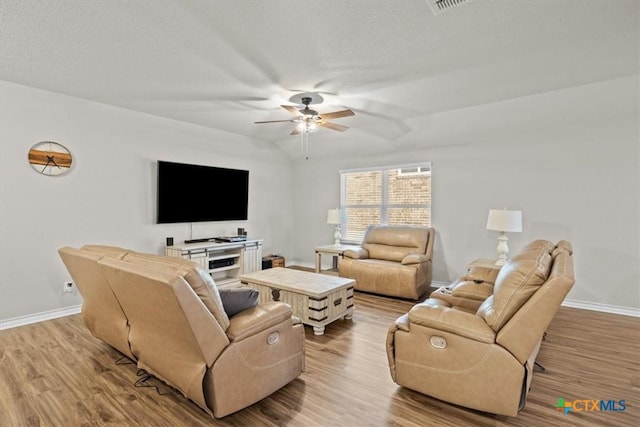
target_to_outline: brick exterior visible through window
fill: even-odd
[[[361,242],[368,225],[402,225],[431,226],[430,210],[431,206],[431,172],[430,163],[423,164],[389,167],[373,168],[369,170],[341,171],[341,206],[343,213],[342,240]]]

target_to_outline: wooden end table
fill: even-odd
[[[339,259],[342,259],[345,251],[349,249],[356,249],[360,247],[356,245],[335,245],[331,245],[319,246],[315,248],[316,267],[315,270],[316,273],[321,273],[321,258],[322,254],[327,254],[333,256],[333,270],[337,269],[339,265]]]

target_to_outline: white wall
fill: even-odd
[[[625,78],[448,112],[410,123],[416,129],[423,129],[422,140],[401,141],[398,145],[412,147],[381,155],[347,158],[298,160],[294,164],[296,229],[295,256],[306,262],[313,262],[313,246],[332,243],[332,226],[326,224],[326,210],[339,205],[339,169],[428,161],[432,161],[432,219],[437,232],[434,259],[434,281],[450,281],[464,272],[466,263],[477,257],[495,257],[498,235],[485,229],[488,209],[505,207],[523,210],[524,231],[508,235],[512,255],[529,241],[540,238],[556,241],[566,239],[573,243],[577,281],[568,298],[572,300],[640,309],[640,160],[638,76]]]
[[[188,224],[155,225],[155,161],[159,159],[251,170],[249,221],[194,224],[193,238],[227,234],[244,225],[253,237],[265,239],[265,251],[312,263],[315,245],[332,243],[332,226],[326,224],[326,209],[339,205],[339,169],[429,160],[433,162],[433,224],[437,231],[433,280],[448,281],[463,272],[465,264],[476,257],[493,257],[497,234],[485,230],[487,209],[506,206],[524,211],[524,232],[509,235],[512,254],[532,239],[569,240],[574,244],[577,281],[569,299],[640,309],[640,190],[639,93],[638,76],[609,81],[449,112],[409,121],[421,138],[398,141],[398,152],[350,158],[331,158],[290,161],[268,144],[200,127],[0,81],[0,321],[81,303],[79,295],[62,294],[62,283],[69,277],[55,250],[64,245],[79,246],[86,243],[114,244],[142,251],[161,253],[165,236],[173,236],[178,242],[190,237]],[[27,163],[27,153],[32,144],[44,140],[55,140],[69,147],[77,161],[71,173],[61,177],[46,177],[35,173]],[[211,189],[203,186],[202,203],[219,203]]]
[[[293,210],[291,162],[270,144],[196,126],[5,82],[0,83],[0,320],[81,304],[79,295],[63,294],[62,285],[69,277],[56,251],[61,245],[78,246],[89,243],[112,244],[146,252],[161,253],[166,236],[173,236],[178,243],[190,237],[189,224],[155,225],[156,160],[164,160],[245,169],[251,171],[248,221],[193,224],[193,238],[232,234],[238,226],[246,227],[251,237],[264,239],[264,250],[291,256],[288,243],[293,235]],[[75,162],[71,172],[61,177],[47,177],[36,173],[27,162],[27,154],[32,144],[45,140],[59,141],[73,153]],[[202,199],[188,202],[215,205],[225,201],[217,199],[214,186],[202,185]]]

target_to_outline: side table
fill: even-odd
[[[339,259],[343,258],[343,255],[346,250],[360,248],[356,245],[337,245],[329,245],[319,246],[315,248],[315,254],[316,265],[315,272],[320,274],[321,270],[321,258],[322,254],[327,254],[333,256],[333,270],[337,269],[339,264]]]

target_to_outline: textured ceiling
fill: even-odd
[[[276,144],[293,158],[299,154],[298,138],[288,135],[294,125],[285,123],[255,125],[254,121],[288,119],[293,117],[278,105],[290,103],[290,97],[304,91],[321,92],[325,102],[313,107],[321,113],[350,107],[357,115],[333,121],[351,127],[344,133],[323,129],[311,136],[311,155],[373,153],[440,143],[434,123],[439,113],[638,74],[639,2],[635,0],[519,0],[473,1],[434,16],[425,0],[385,1],[160,1],[0,1],[0,79],[239,134]]]

